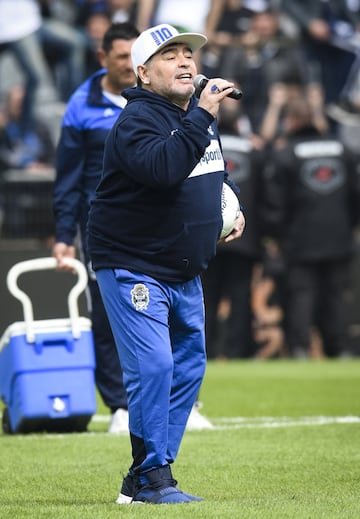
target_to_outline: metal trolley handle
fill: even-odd
[[[7,277],[7,286],[11,294],[21,302],[23,306],[26,334],[28,342],[35,342],[35,335],[33,327],[34,322],[33,305],[28,295],[18,287],[17,282],[19,275],[31,271],[53,269],[57,269],[57,260],[52,257],[48,257],[29,260],[17,263],[9,271]],[[68,294],[68,308],[72,332],[74,338],[79,338],[81,334],[78,305],[78,297],[85,289],[87,285],[88,279],[86,268],[78,259],[66,258],[66,263],[74,269],[78,277],[77,281]]]

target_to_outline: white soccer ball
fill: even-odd
[[[221,200],[221,204],[223,223],[223,227],[221,232],[220,239],[224,238],[231,233],[234,227],[236,221],[239,217],[241,211],[239,202],[237,196],[227,183],[223,183],[222,193]]]

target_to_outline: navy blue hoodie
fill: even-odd
[[[94,269],[109,268],[121,268],[144,273],[167,282],[183,282],[191,279],[206,269],[209,261],[215,254],[217,241],[222,228],[221,205],[222,183],[227,175],[219,141],[216,123],[211,114],[199,107],[196,98],[192,97],[187,112],[161,96],[137,87],[125,91],[123,95],[128,99],[128,103],[109,134],[105,145],[103,173],[90,209],[88,228],[89,249]]]

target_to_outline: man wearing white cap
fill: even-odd
[[[210,80],[201,93],[199,101],[195,99],[193,81],[197,71],[192,54],[206,43],[206,36],[194,33],[180,33],[167,23],[145,30],[135,41],[131,50],[133,67],[138,79],[138,85],[122,93],[129,101],[109,134],[105,147],[103,171],[89,214],[89,248],[92,261],[122,363],[125,386],[128,394],[129,422],[133,462],[123,483],[117,503],[137,502],[161,504],[175,504],[202,500],[179,489],[170,468],[177,455],[191,409],[197,397],[205,371],[204,308],[200,275],[214,255],[222,227],[221,204],[222,184],[227,177],[215,120],[221,100],[232,91],[234,84],[222,79]],[[227,241],[237,238],[242,234],[244,220],[242,213]]]

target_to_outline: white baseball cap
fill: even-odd
[[[199,49],[207,43],[207,36],[197,33],[179,32],[176,28],[168,24],[161,24],[150,28],[141,33],[132,45],[131,52],[132,63],[135,74],[138,76],[137,67],[146,63],[152,56],[163,48],[171,43],[187,43],[193,52]]]

